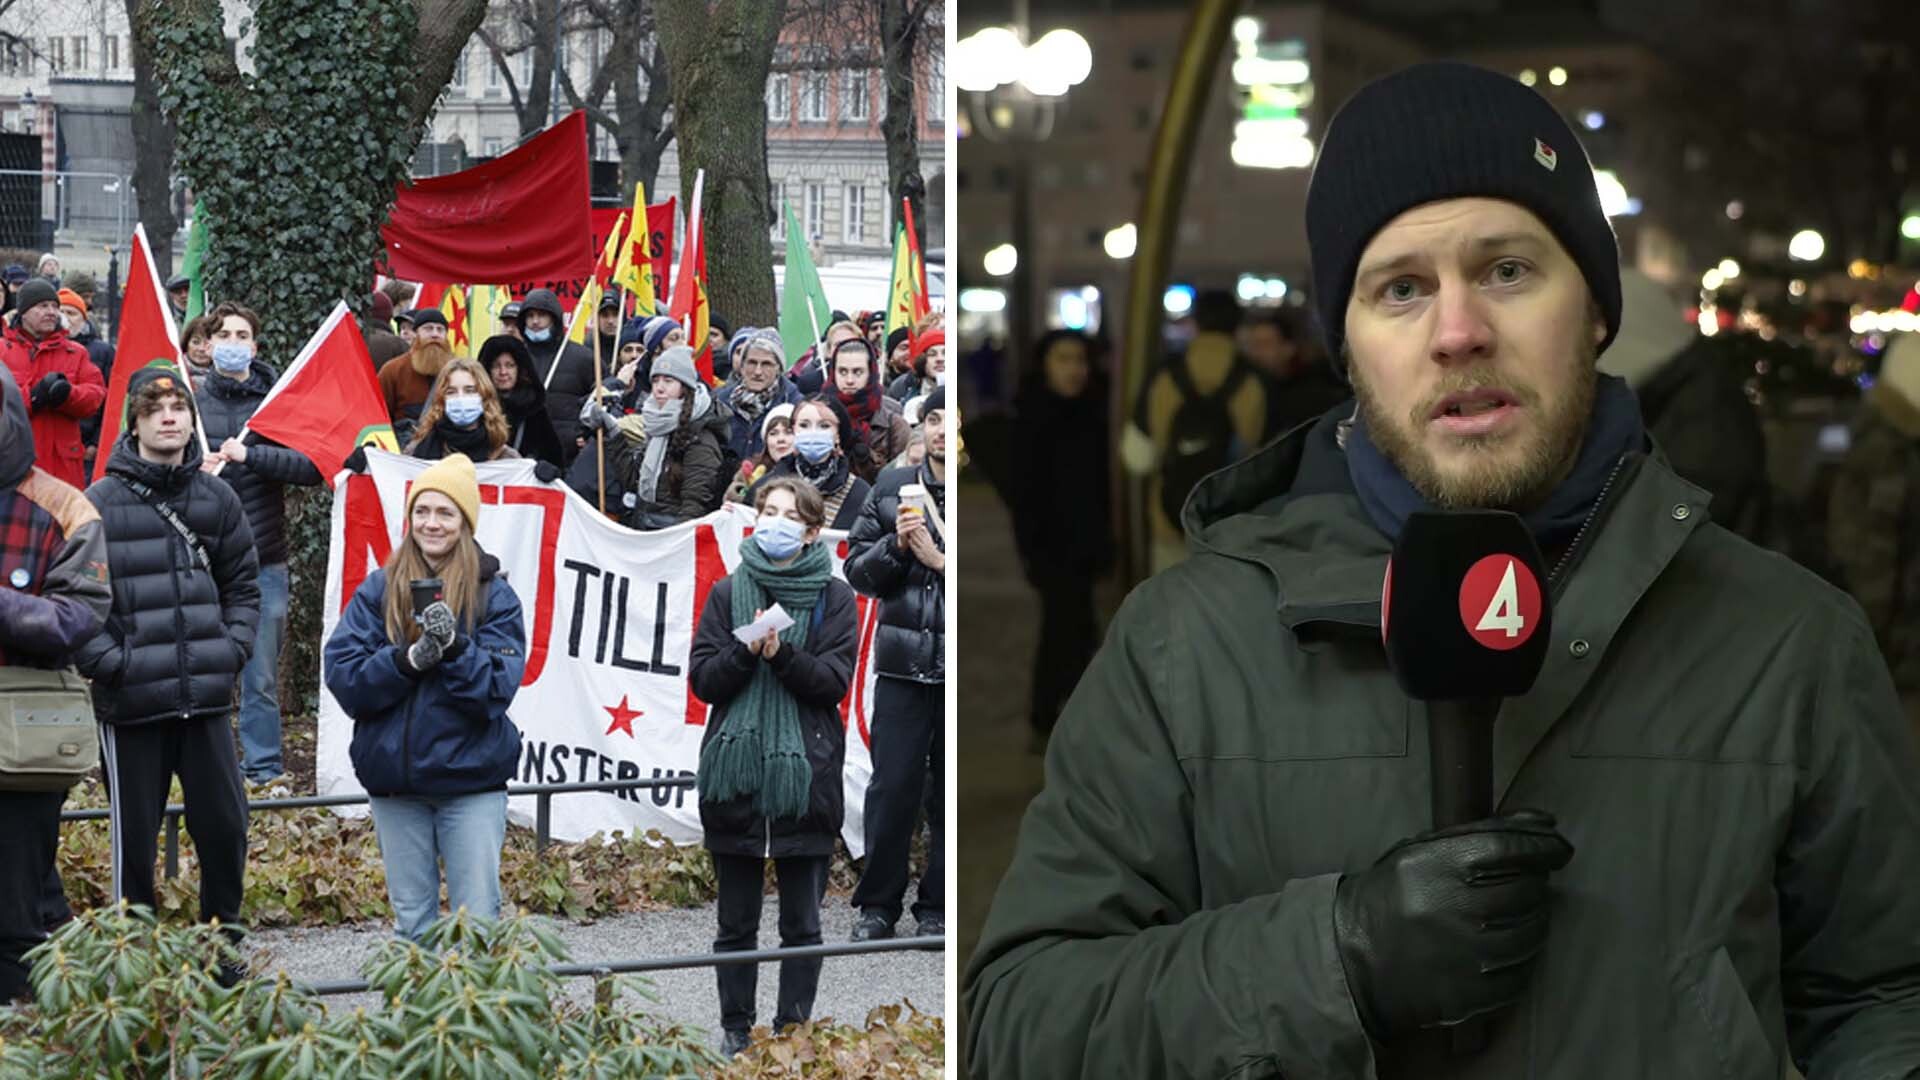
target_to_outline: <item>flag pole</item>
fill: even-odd
[[[599,510],[604,518],[606,512],[605,469],[605,426],[596,425],[596,444]],[[595,324],[592,328],[594,359],[594,394],[600,395],[603,376],[601,337]],[[558,367],[558,353],[554,366]],[[563,352],[565,347],[564,342],[561,347]]]

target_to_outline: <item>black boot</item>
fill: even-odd
[[[853,930],[850,939],[854,942],[861,942],[888,939],[895,936],[894,922],[883,913],[875,909],[864,909]]]
[[[751,1032],[742,1030],[729,1030],[724,1032],[722,1051],[723,1056],[730,1058],[737,1056],[748,1049],[752,1041]]]

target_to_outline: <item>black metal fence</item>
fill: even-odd
[[[515,786],[507,787],[508,797],[532,795],[536,798],[535,830],[537,850],[544,851],[550,844],[551,803],[553,795],[586,792],[611,792],[645,788],[692,788],[696,782],[694,776]],[[368,804],[370,797],[363,793],[322,796],[303,796],[247,802],[249,813],[259,810],[278,811],[305,808]],[[179,830],[185,806],[170,803],[164,810],[165,846],[165,877],[172,880],[178,876]],[[63,822],[108,819],[110,811],[105,808],[65,810],[60,817]]]

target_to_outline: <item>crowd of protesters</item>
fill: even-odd
[[[349,759],[371,802],[398,935],[417,940],[440,911],[440,893],[478,917],[498,916],[506,786],[518,763],[521,735],[509,714],[527,653],[519,597],[476,537],[482,513],[475,463],[531,458],[541,482],[564,480],[623,526],[666,529],[739,502],[754,514],[739,568],[713,589],[696,633],[689,687],[713,707],[699,779],[702,819],[721,883],[716,950],[754,949],[763,857],[777,867],[782,945],[818,944],[827,865],[843,823],[845,732],[838,713],[855,671],[855,589],[881,607],[874,751],[856,941],[893,935],[905,900],[908,851],[924,804],[934,853],[914,908],[918,934],[941,935],[945,368],[923,347],[883,367],[877,317],[835,318],[833,331],[791,365],[777,330],[714,326],[711,378],[699,369],[684,326],[662,315],[621,320],[617,303],[595,313],[606,376],[596,386],[593,352],[564,337],[565,312],[553,291],[538,288],[500,313],[500,330],[469,356],[455,350],[439,309],[407,309],[408,288],[372,292],[358,321],[393,428],[406,455],[434,462],[408,488],[404,539],[354,593],[324,648],[323,682],[355,724]],[[91,298],[43,277],[8,278],[0,390],[0,685],[12,692],[22,679],[69,679],[98,723],[99,760],[109,794],[114,896],[152,906],[157,835],[171,783],[179,781],[200,869],[201,914],[241,941],[249,794],[285,794],[277,670],[289,605],[286,487],[318,485],[338,470],[245,429],[280,374],[259,352],[260,317],[234,301],[187,319],[188,281],[168,280],[185,368],[146,367],[129,380],[125,429],[112,445],[96,446],[114,356],[86,316]],[[64,789],[25,791],[0,781],[0,804],[13,812],[0,860],[0,1002],[28,994],[22,955],[68,912],[53,861]],[[719,969],[726,1048],[744,1047],[752,1025],[754,966]],[[820,962],[783,964],[776,1026],[808,1019]],[[730,633],[777,602],[796,618],[792,629],[745,646]],[[852,530],[845,582],[833,579],[822,529]],[[906,402],[885,392],[888,378],[910,380]],[[227,963],[222,981],[246,978],[245,962]],[[86,486],[97,455],[105,477]],[[343,467],[365,470],[364,448]]]

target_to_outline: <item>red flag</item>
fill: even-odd
[[[647,207],[647,230],[649,246],[648,254],[652,264],[657,296],[671,296],[674,236],[678,210],[677,196]]]
[[[191,388],[191,378],[178,352],[179,335],[160,286],[143,225],[137,225],[132,241],[127,282],[122,305],[112,375],[101,419],[99,451],[92,478],[96,482],[104,476],[111,452],[124,427],[128,384],[137,369],[155,365],[177,368]]]
[[[668,313],[686,330],[688,346],[694,350],[696,369],[705,381],[713,382],[712,361],[708,341],[709,313],[705,281],[704,234],[701,224],[701,199],[704,177],[703,171],[697,175],[688,221],[688,240],[671,294]]]
[[[396,453],[399,449],[367,348],[356,323],[345,303],[338,304],[258,407],[244,428],[307,456],[325,474],[330,474],[359,446],[369,442]]]
[[[926,282],[924,258],[917,238],[910,200],[903,197],[902,202],[906,243],[910,253],[910,270],[914,285],[913,306],[913,323],[917,323],[931,312],[930,299]]]
[[[382,234],[393,275],[410,280],[446,282],[494,282],[578,278],[592,274],[596,252],[590,245],[590,192],[585,113],[579,110],[510,153],[462,172],[421,180],[398,189],[394,207]]]

